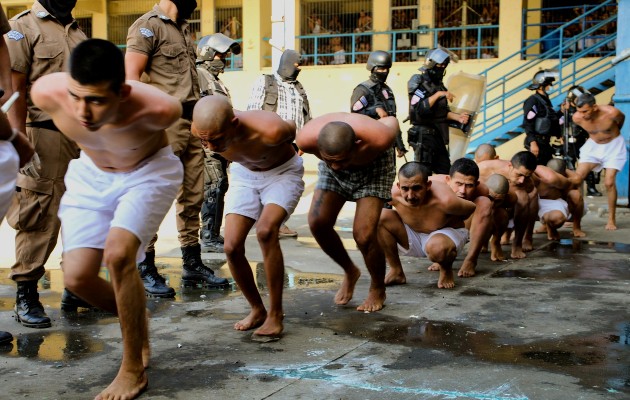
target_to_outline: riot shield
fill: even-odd
[[[446,86],[449,92],[453,93],[455,97],[453,103],[450,104],[451,111],[457,113],[465,113],[470,115],[469,122],[464,125],[453,121],[449,121],[449,151],[451,162],[461,157],[465,156],[473,131],[476,118],[483,102],[486,88],[486,77],[462,72],[458,72],[449,76]]]

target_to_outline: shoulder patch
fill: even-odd
[[[358,111],[362,109],[366,106],[367,106],[368,102],[365,96],[363,96],[357,101],[356,101],[352,108],[354,112],[355,111]]]
[[[24,38],[24,35],[21,33],[15,30],[11,30],[6,34],[7,38],[14,40],[14,41],[18,41]]]
[[[383,88],[382,93],[385,99],[389,99],[389,93],[385,88],[384,90]]]
[[[154,35],[154,34],[150,29],[146,28],[140,28],[139,31],[141,34],[143,36],[147,38],[153,37]]]
[[[46,17],[50,14],[48,12],[44,11],[38,11],[36,14],[37,17],[41,19]]]

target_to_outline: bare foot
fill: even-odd
[[[552,228],[548,229],[547,236],[548,240],[552,241],[556,241],[560,239],[560,235],[559,232],[555,229],[550,229]]]
[[[457,275],[460,277],[471,277],[475,276],[475,274],[476,262],[475,262],[468,260],[464,260],[464,261]]]
[[[357,311],[362,311],[373,312],[381,310],[383,308],[385,299],[386,297],[385,288],[381,289],[376,289],[370,288],[368,296],[361,305],[357,307]]]
[[[573,236],[576,237],[585,237],[586,235],[586,233],[579,228],[576,228],[574,225],[573,230]]]
[[[266,311],[263,308],[262,311],[256,311],[252,310],[249,315],[240,321],[236,322],[234,325],[234,330],[244,331],[259,327],[264,323],[267,317]]]
[[[398,269],[399,268],[391,268],[391,267],[385,278],[384,282],[386,286],[401,285],[406,284],[406,277],[402,268]]]
[[[430,271],[439,271],[440,269],[440,265],[437,263],[432,263],[427,269]]]
[[[533,233],[538,234],[548,233],[547,232],[548,230],[546,225],[545,224],[541,224],[538,228],[533,231]]]
[[[511,237],[512,231],[510,230],[511,231],[507,231],[502,235],[500,243],[502,245],[507,245],[511,243]]]
[[[143,370],[137,373],[127,372],[120,371],[112,383],[108,387],[95,397],[95,400],[126,399],[133,399],[139,396],[146,388],[148,384],[148,380],[143,368]]]
[[[277,336],[281,334],[283,330],[283,315],[281,311],[279,314],[274,316],[270,313],[268,314],[266,319],[262,325],[254,333],[255,335],[264,336]]]
[[[525,238],[523,240],[522,247],[522,251],[527,252],[529,252],[533,250],[533,245],[531,239]]]
[[[503,261],[505,260],[505,256],[500,245],[498,245],[495,243],[491,243],[491,260],[494,261]]]
[[[609,220],[606,225],[605,228],[607,230],[617,230],[617,227],[615,222]]]
[[[440,270],[440,274],[437,286],[439,287],[437,288],[442,288],[449,289],[454,287],[455,286],[453,270],[451,269],[445,270],[447,269],[441,268]]]
[[[335,296],[335,304],[341,305],[345,305],[352,299],[354,290],[356,283],[359,278],[361,274],[360,270],[355,266],[353,270],[350,273],[346,272],[345,276],[340,288]]]
[[[511,258],[517,259],[521,259],[526,257],[526,255],[522,248],[517,247],[513,246],[512,249],[511,254]]]

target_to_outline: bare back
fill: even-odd
[[[417,232],[424,233],[430,233],[446,227],[459,228],[464,227],[464,222],[474,210],[475,206],[472,202],[458,198],[449,186],[441,182],[433,182],[421,204],[415,206],[411,206],[403,198],[400,191],[395,184],[392,190],[392,199],[391,203],[401,218],[404,223]]]
[[[298,134],[296,142],[299,148],[306,153],[311,153],[321,159],[322,158],[317,145],[317,140],[322,129],[327,123],[336,121],[348,123],[355,132],[356,140],[356,144],[352,152],[351,158],[348,162],[348,167],[361,167],[369,164],[385,151],[392,147],[397,134],[399,130],[399,125],[396,117],[387,117],[376,120],[364,115],[355,113],[329,113],[313,119],[306,124]]]
[[[274,112],[257,110],[241,111],[233,110],[239,121],[225,151],[218,153],[229,161],[236,162],[253,171],[263,171],[272,169],[285,163],[297,153],[292,144],[295,138],[295,124],[291,121],[285,121]]]
[[[599,144],[604,144],[611,141],[620,135],[620,127],[623,125],[624,117],[623,113],[615,107],[607,105],[597,105],[597,111],[593,113],[592,118],[587,120],[579,113],[575,113],[573,117],[574,122],[588,132],[589,138]]]
[[[32,89],[32,97],[36,105],[51,115],[55,124],[64,135],[76,142],[98,167],[106,171],[122,172],[132,170],[145,159],[156,153],[160,149],[168,145],[165,129],[175,122],[181,114],[181,105],[176,99],[148,85],[133,81],[126,82],[131,86],[131,94],[120,105],[114,116],[97,130],[91,130],[82,125],[76,114],[74,101],[68,93],[69,76],[65,73],[54,73],[38,79]]]

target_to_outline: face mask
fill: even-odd
[[[39,0],[40,4],[52,15],[60,21],[63,25],[67,25],[69,23],[73,20],[71,13],[75,6],[76,6],[77,0]]]
[[[193,12],[197,7],[197,2],[194,0],[171,0],[176,6],[178,10],[178,20],[185,20],[189,19]]]
[[[440,67],[434,66],[433,68],[428,71],[430,77],[433,82],[441,82],[444,76],[446,67]]]
[[[219,58],[215,58],[214,60],[207,62],[207,64],[211,73],[215,75],[215,76],[224,71],[226,65],[225,61]]]
[[[300,64],[301,56],[297,51],[288,49],[284,51],[280,59],[279,65],[277,71],[278,74],[286,81],[295,81],[300,72],[299,68],[296,67],[295,64]]]
[[[377,71],[373,72],[372,73],[370,77],[373,81],[374,81],[382,83],[385,83],[389,73],[389,71],[385,72],[375,72]]]

